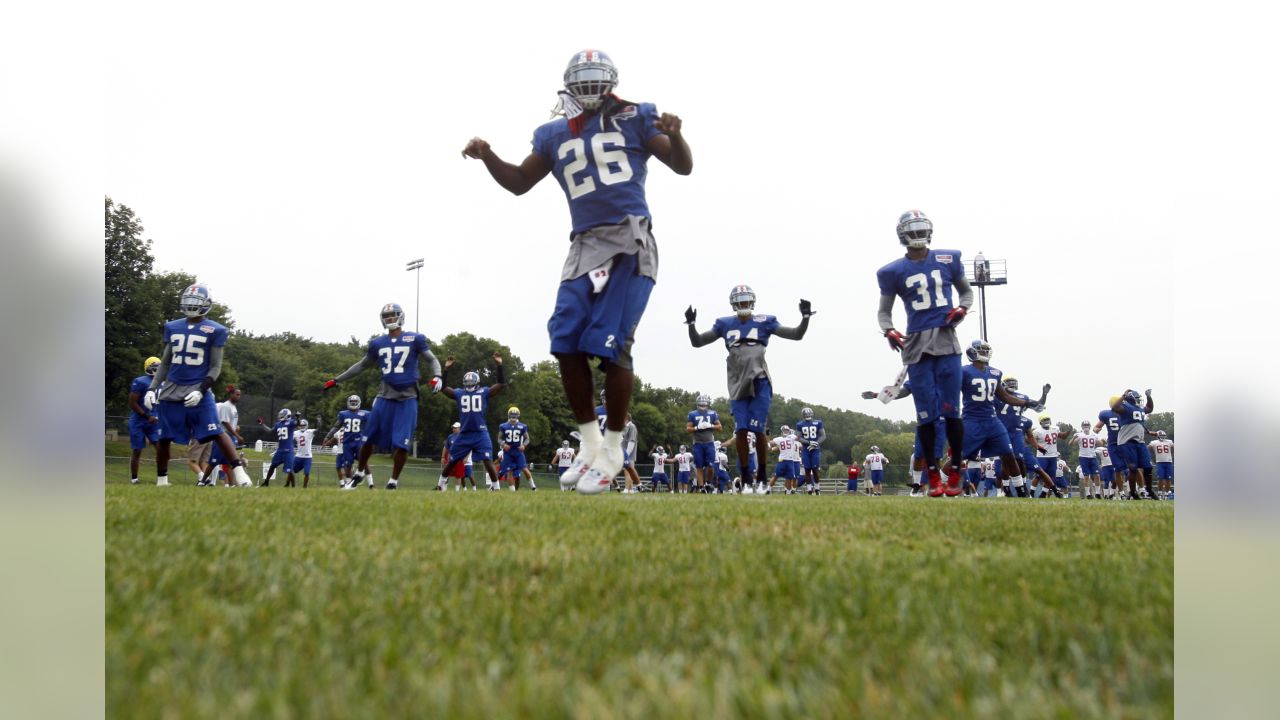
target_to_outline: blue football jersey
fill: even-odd
[[[804,443],[814,442],[824,434],[824,428],[823,421],[815,419],[813,420],[802,420],[797,423],[795,428],[797,434]]]
[[[962,369],[962,382],[961,386],[963,403],[962,418],[996,418],[998,414],[996,404],[1005,405],[996,398],[996,393],[1002,379],[1002,372],[990,366],[980,369],[975,364],[967,364]]]
[[[169,383],[177,386],[198,385],[209,373],[209,348],[225,346],[228,336],[228,329],[224,326],[206,318],[190,325],[187,319],[181,318],[165,323],[162,339],[171,350],[170,362],[166,378]]]
[[[606,405],[598,405],[595,410],[598,424],[602,433],[606,430],[607,414]]]
[[[741,343],[748,343],[755,342],[767,346],[768,340],[780,325],[775,316],[767,315],[754,315],[744,320],[735,316],[718,317],[711,329],[725,341],[726,347],[732,347]]]
[[[1118,441],[1118,433],[1120,429],[1120,419],[1114,411],[1108,408],[1100,412],[1098,416],[1099,421],[1103,423],[1107,429],[1107,441],[1109,445],[1116,445]]]
[[[458,407],[460,428],[461,433],[478,432],[488,432],[485,422],[485,417],[490,391],[489,386],[479,386],[473,390],[455,389],[455,401]]]
[[[291,448],[294,441],[294,433],[297,427],[297,423],[295,419],[291,417],[288,420],[278,421],[273,425],[274,436],[283,448],[287,443]]]
[[[522,422],[512,422],[508,421],[499,426],[499,439],[500,444],[511,444],[514,450],[518,450],[520,445],[528,445],[528,426]]]
[[[142,400],[149,388],[152,378],[150,375],[145,375],[135,378],[132,382],[130,388],[130,393],[137,393],[139,405],[146,411],[146,407],[142,404]],[[130,408],[128,422],[131,423],[145,423],[146,419],[140,416]]]
[[[705,410],[696,409],[688,413],[687,422],[692,423],[695,428],[705,419],[713,425],[719,422],[718,411],[709,408]]]
[[[1122,402],[1122,412],[1118,414],[1118,420],[1121,427],[1132,424],[1144,424],[1147,420],[1147,415],[1143,408],[1126,401]]]
[[[359,439],[365,432],[365,426],[369,411],[364,409],[356,410],[343,410],[338,413],[337,417],[343,432],[343,444],[357,444]]]
[[[882,295],[893,295],[901,298],[906,308],[908,322],[906,330],[907,334],[944,326],[947,314],[954,308],[952,297],[952,285],[956,280],[964,277],[960,250],[931,249],[926,257],[920,260],[911,260],[904,256],[882,267],[877,273],[877,281]]]
[[[1024,419],[1019,413],[1023,407],[1010,405],[996,397],[994,404],[998,417],[1001,421],[1009,433],[1021,433],[1021,420]],[[1007,391],[1014,397],[1025,402],[1029,400],[1028,396],[1012,391]]]
[[[655,106],[649,102],[621,107],[612,114],[602,128],[599,116],[588,118],[579,137],[572,137],[567,118],[558,118],[537,128],[532,139],[533,152],[542,156],[552,168],[551,173],[560,184],[568,199],[574,234],[601,225],[621,223],[627,215],[650,218],[644,187],[647,174],[647,161],[651,155],[645,144],[659,132],[655,126],[658,116]]]
[[[405,332],[397,336],[383,335],[370,341],[367,353],[368,359],[376,363],[382,375],[383,382],[396,389],[404,389],[416,384],[419,378],[418,364],[420,356],[428,351],[429,347],[425,337],[421,334]]]

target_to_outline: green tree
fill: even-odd
[[[111,414],[123,414],[127,408],[127,394],[130,381],[142,373],[143,359],[159,352],[159,336],[162,317],[147,290],[146,281],[152,270],[151,240],[143,238],[144,227],[129,206],[118,205],[108,196],[105,200],[105,380],[106,406]]]

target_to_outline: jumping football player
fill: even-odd
[[[810,318],[814,313],[808,300],[801,299],[799,305],[802,320],[796,328],[782,326],[775,316],[755,313],[756,294],[747,285],[738,285],[732,289],[729,298],[734,315],[717,318],[711,330],[699,334],[696,328],[696,311],[691,305],[684,313],[691,344],[697,349],[722,338],[727,349],[728,390],[735,427],[736,448],[741,475],[748,478],[748,434],[755,435],[758,464],[755,477],[760,484],[765,480],[765,455],[767,444],[764,434],[773,393],[771,379],[765,357],[769,339],[773,335],[790,340],[801,340],[807,331]]]
[[[877,270],[880,299],[877,321],[893,351],[902,353],[902,360],[909,370],[929,485],[929,495],[959,494],[961,485],[959,461],[963,450],[964,426],[960,417],[961,351],[955,328],[964,318],[973,301],[973,293],[965,276],[959,250],[930,249],[933,224],[921,211],[913,210],[901,214],[897,227],[898,240],[907,248],[906,255]],[[937,457],[934,453],[934,422],[939,415],[945,419],[947,441],[951,449],[951,461],[947,471],[947,487],[944,491]],[[895,329],[892,314],[895,299],[903,299],[907,317],[906,335]],[[959,293],[958,304],[952,302],[952,287]]]
[[[654,104],[629,102],[613,94],[618,75],[614,63],[604,52],[588,49],[574,55],[564,73],[565,90],[559,93],[561,117],[534,130],[532,152],[518,165],[501,160],[486,141],[475,137],[464,147],[463,156],[482,160],[496,183],[517,196],[526,193],[552,171],[567,196],[572,222],[570,250],[561,274],[555,309],[549,324],[551,351],[560,364],[562,384],[582,436],[581,452],[562,479],[578,481],[578,491],[591,494],[607,490],[624,463],[620,446],[634,381],[632,355],[633,338],[657,276],[658,256],[644,190],[648,158],[655,157],[682,176],[693,171],[692,154],[682,135],[682,120],[671,113],[658,114]],[[610,401],[606,440],[594,425],[591,358],[599,358],[605,369],[605,389]]]

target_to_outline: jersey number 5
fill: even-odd
[[[594,161],[600,181],[607,186],[630,180],[634,174],[624,150],[618,148],[626,147],[625,138],[621,132],[605,132],[592,136],[590,158]],[[564,159],[572,154],[572,159],[564,167],[562,173],[570,200],[592,192],[596,189],[595,181],[589,173],[579,181],[574,177],[589,165],[584,138],[573,138],[560,145],[558,152],[559,159]],[[615,149],[606,149],[606,145],[613,145]]]

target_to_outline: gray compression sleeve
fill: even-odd
[[[826,439],[825,426],[821,427],[818,435],[814,442],[819,445],[823,443]]]
[[[225,347],[211,347],[208,354],[209,360],[209,367],[205,378],[216,380],[220,375]]]
[[[334,379],[337,382],[342,382],[355,376],[360,372],[373,363],[366,353],[360,360]]]
[[[701,347],[709,344],[715,341],[719,337],[712,329],[702,333],[698,333],[693,323],[687,324],[688,330],[689,338],[693,347]]]
[[[172,347],[167,344],[162,352],[160,366],[156,374],[153,378],[149,386],[148,390],[156,390],[167,376],[171,361],[172,351]]]
[[[974,293],[971,286],[966,278],[960,278],[955,281],[954,286],[959,292],[959,306],[967,310],[972,307],[974,298]]]
[[[894,295],[881,295],[879,305],[877,316],[879,326],[882,332],[893,328],[892,311],[895,299]]]
[[[807,331],[809,321],[809,317],[804,317],[799,325],[794,328],[790,327],[780,326],[773,333],[782,338],[792,340],[801,340]]]
[[[441,365],[437,357],[429,350],[422,355],[427,360],[429,368],[429,378],[437,377],[442,375],[442,370]]]

